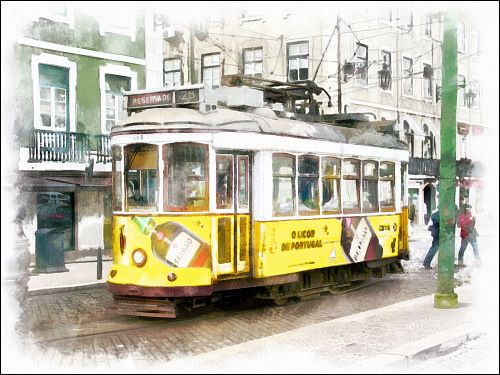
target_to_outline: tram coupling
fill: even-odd
[[[146,299],[142,298],[119,296],[114,296],[112,302],[105,304],[111,313],[122,315],[138,316],[162,318],[177,318],[176,304],[168,299],[152,298]]]

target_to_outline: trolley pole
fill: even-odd
[[[457,92],[457,39],[456,16],[451,12],[444,15],[444,35],[442,49],[442,93],[441,116],[440,144],[441,148],[440,163],[439,200],[440,226],[438,264],[438,289],[434,296],[434,308],[456,308],[458,304],[458,297],[454,290],[455,229],[456,221],[455,191],[456,169],[456,114]]]
[[[338,114],[342,113],[342,106],[341,79],[341,72],[340,49],[340,44],[341,40],[340,35],[340,17],[341,16],[337,15],[336,27],[337,35],[337,77],[338,99]]]

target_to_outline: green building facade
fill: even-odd
[[[55,2],[41,8],[36,17],[22,27],[14,46],[15,65],[14,70],[16,115],[13,134],[19,145],[18,184],[21,193],[19,204],[23,206],[25,214],[22,221],[24,232],[30,243],[29,249],[34,262],[37,251],[37,238],[43,229],[56,228],[64,236],[65,260],[95,254],[97,250],[108,250],[111,246],[111,156],[109,142],[109,130],[123,117],[123,91],[146,88],[146,54],[145,15],[135,12],[127,12],[109,6],[89,5],[84,9],[72,4]]]

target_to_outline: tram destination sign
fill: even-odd
[[[151,108],[156,107],[169,107],[178,104],[186,104],[199,103],[199,88],[189,88],[191,89],[170,90],[166,90],[144,93],[128,94],[127,109]]]

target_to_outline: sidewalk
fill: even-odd
[[[66,263],[65,266],[69,272],[43,273],[34,273],[34,267],[30,267],[30,271],[28,285],[28,294],[32,295],[67,290],[77,290],[92,287],[106,282],[112,263],[112,259],[103,259],[102,264],[102,278],[97,280],[97,262],[94,257],[94,260],[86,259],[75,262]]]
[[[387,373],[408,370],[420,360],[439,356],[451,352],[467,342],[494,335],[498,338],[498,315],[496,315],[496,328],[486,312],[492,310],[484,310],[485,303],[476,285],[454,288],[459,297],[459,307],[454,309],[437,309],[433,307],[433,296],[431,295],[317,324],[213,351],[185,359],[171,361],[154,369],[173,372],[214,373],[256,373],[264,371],[268,373],[353,373],[359,372],[376,373]],[[489,363],[484,363],[485,368],[495,368],[494,355],[498,356],[498,339],[497,346],[492,348],[493,353],[485,353]],[[467,367],[462,369],[467,374]]]

